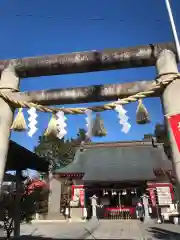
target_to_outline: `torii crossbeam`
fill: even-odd
[[[38,57],[32,57],[17,59],[15,59],[15,67],[18,77],[23,78],[43,76],[76,73],[80,73],[100,71],[119,69],[135,68],[153,66],[156,64],[156,60],[160,52],[164,50],[164,49],[168,49],[175,53],[176,53],[176,48],[174,43],[160,43],[156,44],[149,44],[149,45],[133,47],[117,49],[109,49],[100,51],[96,50],[89,51],[83,52],[77,52],[65,54],[51,55],[44,56]],[[7,67],[12,60],[0,60],[0,71]]]

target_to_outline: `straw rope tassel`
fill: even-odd
[[[92,136],[97,137],[103,137],[107,135],[107,132],[104,126],[104,122],[100,115],[101,114],[96,114],[96,117],[93,122],[92,127]]]
[[[14,119],[13,124],[12,122],[11,130],[13,130],[19,132],[25,131],[27,130],[27,126],[24,116],[23,112],[23,108],[19,108],[18,111],[18,112],[15,118]]]
[[[48,124],[48,126],[45,131],[43,135],[46,136],[57,136],[58,132],[57,123],[57,119],[55,114],[53,114]]]
[[[140,99],[139,98],[138,103],[136,114],[136,120],[137,124],[146,124],[150,122],[149,115],[149,114],[146,108],[142,102],[142,99]]]

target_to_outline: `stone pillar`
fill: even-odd
[[[173,114],[180,113],[180,80],[178,79],[168,85],[165,89],[162,95],[162,101],[164,114],[167,115]],[[156,65],[158,74],[160,75],[167,74],[162,77],[162,80],[173,76],[172,72],[173,73],[178,73],[178,71],[175,54],[171,51],[169,50],[165,50],[160,53],[160,54],[157,60],[157,61]],[[179,186],[180,182],[180,153],[177,147],[175,139],[172,131],[167,120],[165,117],[166,127],[168,128],[170,144],[171,146],[172,155],[172,159],[174,166],[178,183]]]
[[[94,195],[89,199],[91,199],[92,213],[92,218],[97,218],[97,208],[96,210],[97,204],[97,199],[96,195]]]
[[[153,221],[150,216],[149,213],[149,207],[148,200],[148,196],[144,195],[142,197],[144,209],[144,223],[148,223]]]
[[[48,219],[55,220],[57,220],[61,218],[60,210],[60,206],[61,190],[61,182],[58,180],[54,178],[50,181],[50,190],[48,206]]]
[[[5,168],[6,167],[7,155],[9,146],[10,130],[13,120],[14,109],[12,108],[10,104],[2,98],[0,96],[0,143],[1,141],[0,148],[0,194],[1,192],[1,188],[3,180]],[[19,86],[19,79],[16,75],[13,61],[12,61],[7,68],[3,70],[1,74],[0,85],[0,91],[5,94],[9,92],[15,91],[18,90]]]

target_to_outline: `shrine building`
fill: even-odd
[[[174,198],[174,194],[172,182],[172,164],[165,153],[162,144],[155,144],[151,141],[133,141],[129,142],[89,143],[77,148],[74,159],[70,164],[62,168],[56,169],[54,173],[54,183],[52,184],[51,209],[60,215],[63,211],[64,204],[63,200],[66,193],[62,183],[69,179],[73,181],[71,192],[70,211],[71,218],[91,218],[92,214],[91,197],[95,195],[97,198],[97,218],[103,218],[114,219],[118,218],[125,219],[136,218],[136,207],[139,200],[144,195],[148,196],[149,205],[151,208],[151,217],[157,214],[157,206],[164,212],[173,202]],[[158,195],[164,188],[166,192],[165,196]],[[61,198],[59,190],[61,181]]]

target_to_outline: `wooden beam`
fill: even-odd
[[[150,44],[143,46],[138,46],[129,48],[113,49],[105,50],[101,51],[93,50],[95,51],[78,52],[66,54],[52,55],[45,56],[24,58],[20,59],[16,59],[16,72],[20,78],[24,78],[42,76],[55,75],[62,74],[79,73],[99,71],[107,70],[120,69],[132,68],[152,66],[156,64],[156,59],[161,51],[167,48],[177,54],[176,49],[174,43],[159,43],[157,44]],[[10,60],[0,60],[0,72],[7,66]]]
[[[71,104],[84,103],[94,102],[109,101],[113,101],[119,98],[124,98],[142,91],[147,91],[151,89],[156,83],[155,81],[139,81],[135,82],[126,83],[118,84],[96,85],[93,86],[73,88],[63,89],[56,89],[26,92],[8,93],[9,97],[14,100],[19,101],[33,102],[38,104],[45,105]]]

